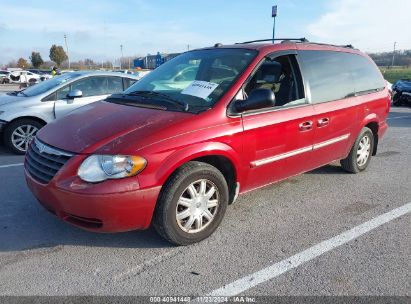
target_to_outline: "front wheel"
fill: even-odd
[[[344,159],[340,162],[343,169],[351,173],[358,173],[366,169],[371,159],[372,152],[374,148],[374,136],[372,132],[368,127],[364,127],[361,131],[354,144],[347,158]]]
[[[179,168],[164,185],[158,200],[154,216],[153,223],[156,230],[163,238],[176,245],[187,245],[198,242],[210,236],[217,228],[223,219],[228,203],[228,187],[225,178],[219,170],[208,164],[194,161],[186,164]]]
[[[39,122],[31,119],[18,119],[7,126],[4,132],[4,142],[7,147],[13,152],[17,154],[25,154],[28,149],[29,145],[31,141],[35,136],[39,129],[44,125]]]

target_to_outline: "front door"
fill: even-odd
[[[91,76],[77,81],[58,90],[55,103],[55,117],[56,119],[64,116],[78,108],[96,101],[102,100],[111,94],[123,91],[122,79],[118,77]],[[67,94],[73,90],[80,90],[82,93],[82,97],[71,99],[67,99]]]
[[[301,75],[295,54],[286,54],[282,53],[280,57],[274,55],[265,59],[253,76],[244,87],[245,97],[257,88],[267,88],[272,89],[276,97],[276,105],[268,109],[262,109],[242,114],[244,133],[244,155],[243,160],[248,168],[248,176],[244,186],[242,184],[242,191],[250,190],[288,177],[305,171],[310,165],[314,132],[313,127],[314,112],[312,105],[308,104],[305,97]]]

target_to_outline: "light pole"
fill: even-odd
[[[275,35],[275,25],[277,13],[277,5],[273,5],[275,6],[272,6],[272,16],[274,21],[273,22],[273,29],[272,40],[273,38],[272,42],[274,43]]]
[[[120,46],[121,52],[120,67],[120,71],[122,69],[122,65],[123,55],[123,45],[121,44]]]
[[[64,35],[65,44],[66,48],[66,52],[68,60],[68,68],[70,71],[70,62],[69,53],[67,41],[67,36],[65,33]]]
[[[397,42],[394,42],[394,47],[392,61],[391,67],[395,66],[394,65],[395,56],[396,46]]]

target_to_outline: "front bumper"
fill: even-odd
[[[49,211],[64,221],[83,229],[96,232],[119,232],[149,228],[157,199],[161,186],[145,189],[135,190],[116,193],[98,193],[94,192],[90,194],[83,192],[68,191],[60,188],[52,181],[47,185],[37,182],[26,169],[25,172],[26,179],[28,186],[34,195],[43,206]]]

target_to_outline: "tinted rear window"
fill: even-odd
[[[355,89],[356,93],[360,94],[375,90],[385,88],[385,82],[380,72],[376,66],[368,59],[362,56],[358,55],[350,55],[351,68],[353,76]]]
[[[305,73],[305,77],[310,88],[312,103],[318,103],[342,99],[352,96],[357,93],[367,92],[383,88],[385,84],[380,72],[372,62],[365,57],[355,54],[341,52],[325,51],[300,51],[300,57],[303,62]]]

